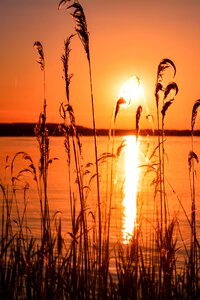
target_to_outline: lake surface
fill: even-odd
[[[113,144],[107,137],[98,137],[98,155],[102,157],[99,162],[100,188],[102,211],[108,209],[108,202],[112,200],[111,221],[111,242],[115,242],[119,239],[127,240],[137,222],[143,227],[143,238],[147,240],[156,223],[158,200],[154,197],[155,191],[155,171],[147,172],[146,164],[154,164],[158,160],[157,153],[149,160],[157,144],[157,137],[140,137],[137,143],[134,135],[124,137],[116,137]],[[164,144],[165,152],[165,187],[167,198],[167,207],[169,218],[178,220],[177,232],[181,231],[182,238],[187,245],[190,241],[190,231],[186,215],[190,218],[191,212],[191,200],[188,161],[188,155],[192,147],[190,137],[167,137]],[[71,231],[71,217],[69,198],[69,182],[67,160],[63,137],[50,137],[50,158],[55,158],[49,166],[48,175],[48,195],[50,211],[52,219],[56,219],[58,215],[62,217],[62,223],[64,237]],[[33,137],[0,137],[0,181],[8,191],[11,184],[11,177],[16,177],[20,170],[27,168],[27,160],[22,159],[22,155],[18,155],[15,161],[12,176],[10,167],[15,153],[23,151],[30,155],[37,170],[40,156],[37,140]],[[17,220],[18,212],[21,217],[26,204],[27,220],[27,226],[35,236],[39,236],[40,230],[40,205],[36,185],[31,174],[24,172],[20,178],[22,180],[16,182],[16,197],[13,201],[11,213],[14,227]],[[97,214],[97,205],[96,182],[94,162],[94,146],[93,137],[82,137],[82,157],[79,163],[85,166],[85,189],[89,190],[87,201],[88,215],[91,210]],[[200,227],[199,208],[200,204],[200,186],[199,182],[200,170],[199,165],[195,163],[196,175],[196,199],[197,233]],[[79,210],[78,195],[76,180],[75,166],[72,161],[71,176],[71,182],[73,182],[73,194],[77,202],[77,211]],[[101,154],[113,151],[116,155],[120,153],[115,160],[108,158],[108,163]],[[194,150],[198,155],[200,139],[195,136],[194,143]],[[22,189],[26,185],[28,189]],[[112,178],[112,185],[109,183]]]

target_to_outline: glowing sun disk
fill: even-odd
[[[129,104],[132,100],[137,98],[141,93],[141,87],[142,89],[139,78],[136,76],[132,76],[123,84],[120,91],[118,95],[118,98],[124,98],[124,99],[128,105]]]

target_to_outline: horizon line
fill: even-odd
[[[9,136],[35,136],[34,128],[37,123],[31,122],[23,122],[1,123],[0,121],[0,136],[4,137]],[[132,134],[135,135],[137,134],[142,136],[147,135],[156,135],[154,136],[162,135],[161,128],[160,130],[156,129],[140,129],[138,133],[137,133],[136,129],[132,128],[126,128],[128,129],[120,128],[115,129],[111,129],[112,133],[114,131],[115,135],[121,136],[124,135],[128,135]],[[164,135],[169,136],[191,136],[191,129],[164,129]],[[63,136],[60,132],[58,127],[60,123],[54,123],[48,122],[50,123],[46,123],[47,128],[49,131],[49,136]],[[80,125],[76,125],[77,128],[80,135],[86,136],[90,136],[94,135],[94,129]],[[96,134],[100,136],[108,136],[110,129],[106,128],[96,128]],[[193,135],[197,136],[200,135],[200,130],[196,130]]]

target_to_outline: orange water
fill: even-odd
[[[118,147],[124,138],[126,143],[116,163],[110,157],[108,165],[102,158],[99,167],[102,212],[106,211],[108,213],[109,202],[111,198],[111,241],[113,243],[119,239],[124,239],[124,243],[127,236],[132,233],[133,227],[139,224],[142,226],[144,240],[149,241],[151,233],[155,225],[156,215],[156,201],[154,197],[154,186],[150,184],[154,178],[154,173],[152,172],[144,176],[146,169],[144,166],[147,162],[146,157],[150,157],[150,154],[156,146],[157,138],[141,138],[135,147],[136,140],[134,136],[131,143],[130,138],[122,137],[117,137],[113,145],[114,153],[116,153]],[[190,231],[185,214],[182,209],[178,199],[179,198],[189,218],[190,218],[191,208],[189,177],[188,172],[188,154],[191,149],[191,141],[189,137],[167,137],[165,143],[165,150],[166,154],[165,161],[166,189],[168,208],[170,218],[177,217],[185,243],[189,244]],[[50,158],[57,158],[49,165],[48,176],[48,197],[51,217],[55,219],[61,215],[63,223],[62,225],[64,237],[71,229],[71,214],[70,210],[67,155],[63,145],[64,139],[61,137],[50,137]],[[21,177],[22,181],[17,183],[18,188],[23,187],[27,182],[29,187],[24,198],[24,190],[17,189],[16,194],[16,203],[13,199],[12,209],[12,213],[13,226],[16,226],[17,217],[17,208],[21,217],[22,216],[25,202],[27,201],[27,226],[35,236],[39,237],[40,233],[40,204],[35,182],[30,174]],[[32,158],[37,169],[38,168],[39,154],[39,149],[36,139],[31,137],[7,138],[0,137],[0,179],[3,184],[10,185],[10,165],[15,154],[20,151],[27,152]],[[94,148],[93,137],[82,137],[82,155],[81,164],[94,163]],[[90,192],[87,201],[87,210],[97,214],[96,180],[95,176],[90,187]],[[110,142],[108,149],[108,137],[98,137],[98,155],[112,150],[112,143]],[[196,185],[197,219],[197,232],[200,225],[199,212],[200,185],[198,183],[198,179],[200,172],[199,166],[195,165],[197,177]],[[80,207],[78,199],[78,190],[75,181],[75,166],[72,158],[72,166],[71,170],[72,178],[72,188],[76,201],[77,213]],[[27,162],[19,158],[14,165],[13,176],[16,176],[18,171],[27,167]],[[95,171],[95,168],[91,164],[88,168],[89,172],[84,178],[86,187]],[[197,137],[195,140],[194,151],[198,152],[200,140]],[[7,168],[5,162],[7,154],[9,158],[7,162]],[[112,175],[110,169],[111,163],[113,163]],[[112,177],[112,186],[108,183]],[[127,192],[130,198],[125,200]],[[130,158],[133,153],[133,162]],[[133,148],[128,144],[132,143]]]

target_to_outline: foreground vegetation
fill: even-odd
[[[94,152],[95,162],[84,165],[82,161],[82,148],[79,133],[77,129],[74,111],[70,102],[70,84],[72,77],[68,69],[69,65],[70,43],[75,35],[71,35],[65,42],[65,49],[62,59],[65,79],[66,99],[61,105],[59,111],[62,121],[58,128],[63,136],[66,155],[68,186],[69,191],[66,207],[70,207],[71,216],[70,220],[71,224],[70,229],[63,228],[62,219],[58,211],[52,216],[49,209],[48,186],[48,176],[49,166],[55,158],[50,158],[49,137],[47,126],[47,103],[45,93],[45,62],[42,44],[37,41],[34,45],[38,52],[38,61],[44,76],[44,94],[43,109],[35,128],[35,133],[39,146],[40,154],[39,167],[36,166],[28,153],[18,152],[6,166],[5,173],[9,170],[10,182],[0,181],[1,197],[1,209],[0,278],[1,286],[0,293],[1,299],[197,299],[200,293],[200,248],[197,233],[195,182],[196,178],[195,163],[198,162],[198,157],[193,148],[193,138],[195,131],[195,123],[198,111],[200,100],[196,101],[193,108],[191,120],[191,150],[188,156],[188,166],[191,191],[191,215],[187,215],[180,201],[190,232],[190,240],[189,247],[185,243],[176,218],[172,218],[168,208],[168,202],[166,190],[165,165],[165,132],[164,123],[166,114],[178,91],[178,87],[173,80],[176,74],[176,67],[170,59],[163,59],[158,66],[155,93],[155,100],[157,111],[157,129],[160,133],[157,140],[157,145],[149,155],[145,154],[146,164],[140,166],[146,175],[153,174],[152,184],[154,188],[153,201],[155,215],[149,226],[148,238],[144,239],[143,214],[142,208],[135,221],[136,225],[132,235],[125,243],[118,236],[115,243],[111,242],[111,225],[113,220],[114,183],[118,159],[126,145],[122,144],[115,148],[115,125],[119,111],[126,102],[124,98],[118,99],[114,112],[111,129],[109,135],[108,152],[99,155],[97,146],[93,90],[88,30],[84,12],[80,4],[76,1],[66,9],[71,11],[76,23],[76,32],[84,46],[89,68],[89,82],[91,93],[91,106],[93,122]],[[36,238],[28,226],[29,185],[26,180],[27,173],[31,177],[38,193],[38,201],[40,205],[40,239]],[[140,117],[142,113],[142,107],[138,106],[136,113],[136,124],[135,133],[138,141],[140,135]],[[177,264],[179,247],[177,243],[178,236],[182,238],[181,267]],[[102,184],[101,177],[106,178],[106,192],[101,190]],[[17,169],[16,162],[19,158],[24,166]],[[68,1],[61,1],[58,7],[65,6]],[[91,207],[89,200],[91,195],[95,204]],[[103,162],[106,166],[104,175],[101,166]],[[138,194],[138,208],[142,196]],[[13,209],[17,214],[13,221]],[[153,116],[147,115],[150,122]],[[18,205],[21,200],[23,206]]]

